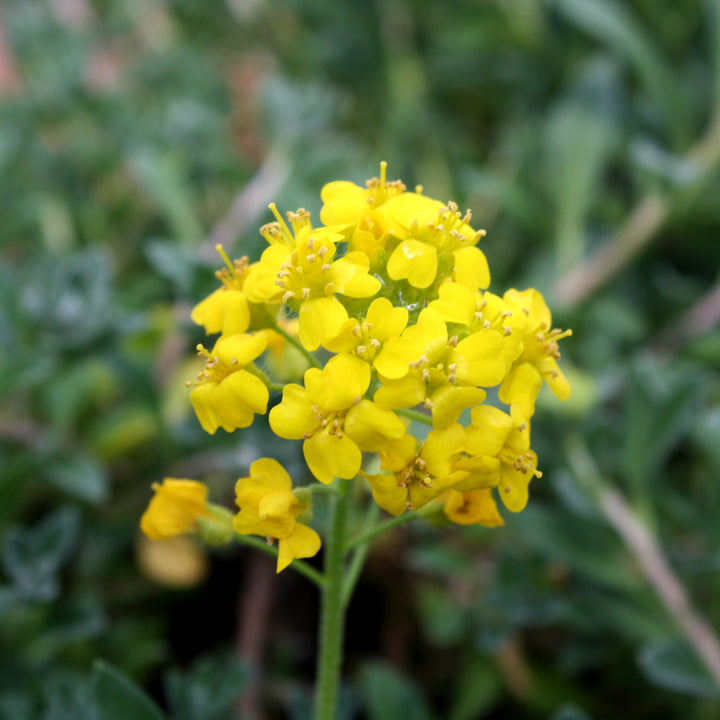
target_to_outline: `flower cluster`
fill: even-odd
[[[459,524],[502,525],[496,497],[512,512],[520,512],[527,503],[529,481],[541,475],[530,442],[530,424],[543,380],[560,400],[568,398],[571,387],[558,366],[560,340],[572,333],[553,328],[549,309],[537,289],[507,290],[502,296],[489,291],[490,274],[486,257],[478,245],[486,232],[473,229],[470,211],[460,212],[455,202],[442,203],[387,177],[384,162],[379,176],[362,187],[346,181],[331,182],[322,189],[321,225],[314,226],[306,209],[287,213],[287,221],[273,204],[274,221],[260,229],[268,245],[257,263],[244,258],[233,262],[218,248],[227,266],[217,274],[222,286],[196,306],[191,317],[210,334],[221,334],[211,350],[197,346],[205,363],[191,392],[192,405],[204,430],[248,428],[256,414],[266,414],[271,392],[282,387],[282,397],[269,411],[269,426],[278,437],[303,441],[303,453],[310,472],[321,483],[364,477],[376,503],[393,515],[419,510],[433,501],[443,501],[446,517]],[[235,532],[279,539],[278,571],[295,558],[314,555],[321,541],[313,529],[298,520],[309,508],[309,492],[293,491],[290,477],[276,461],[265,458],[252,464],[249,477],[238,480]],[[416,438],[410,418],[433,426],[425,439]],[[485,402],[488,388],[495,388],[504,410]],[[302,382],[277,383],[290,375],[282,369],[294,368]],[[365,472],[371,452],[380,456],[372,472]]]

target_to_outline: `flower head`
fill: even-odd
[[[206,364],[190,394],[190,399],[203,429],[212,435],[220,427],[229,432],[252,425],[254,414],[266,412],[269,395],[266,385],[256,376],[244,369],[266,349],[267,338],[262,332],[254,335],[246,334],[235,335],[219,339],[210,353],[200,344],[197,352],[206,358]]]
[[[521,292],[511,288],[505,293],[504,299],[520,309],[526,316],[527,320],[522,331],[522,342],[521,351],[500,388],[499,397],[506,404],[518,403],[524,415],[530,417],[534,414],[535,402],[544,379],[558,399],[565,400],[570,396],[570,385],[559,367],[557,362],[560,357],[558,340],[573,334],[571,330],[562,331],[552,327],[551,314],[542,296],[537,290],[531,288]]]
[[[205,485],[195,480],[187,479],[165,478],[161,484],[153,484],[154,495],[141,519],[140,526],[144,534],[152,540],[162,540],[194,531],[199,518],[210,517],[211,513],[207,506],[208,490]]]
[[[336,478],[354,479],[360,469],[363,451],[380,451],[386,444],[404,435],[404,424],[394,413],[379,408],[363,396],[370,383],[370,367],[357,356],[343,354],[332,357],[323,370],[312,368],[306,371],[303,386],[291,384],[284,388],[282,401],[269,412],[270,427],[279,437],[304,440],[303,451],[308,466],[315,477],[326,485]]]
[[[383,473],[371,475],[363,473],[371,487],[374,499],[383,509],[394,515],[400,515],[408,509],[416,511],[467,477],[468,473],[457,468],[456,463],[465,447],[465,435],[462,426],[455,424],[445,430],[432,430],[423,444],[419,444],[414,436],[407,434],[387,446],[380,454]]]
[[[256,535],[279,540],[279,552],[277,562],[278,573],[288,566],[293,559],[311,557],[317,553],[321,545],[320,537],[313,529],[298,521],[298,517],[308,510],[309,504],[300,502],[292,490],[292,482],[287,472],[276,460],[264,458],[251,463],[249,476],[239,479],[236,484],[236,503],[241,510],[234,516],[233,525],[237,532],[244,535]]]

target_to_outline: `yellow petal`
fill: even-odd
[[[294,559],[311,557],[317,554],[321,546],[321,540],[317,532],[307,526],[297,523],[293,534],[285,538],[279,539],[279,552],[277,563],[276,572],[279,573],[289,565]]]
[[[501,335],[493,330],[483,329],[473,333],[459,343],[456,350],[458,355],[462,356],[465,361],[462,368],[457,371],[458,377],[470,384],[491,387],[500,383],[505,375],[506,369],[506,363],[502,356],[503,348],[503,340]]]
[[[303,451],[305,459],[310,470],[319,481],[325,484],[330,484],[335,477],[346,479],[353,479],[361,468],[362,456],[357,446],[347,435],[331,435],[326,431],[316,432],[316,433],[303,444]]]
[[[475,247],[465,247],[453,252],[455,262],[453,278],[455,282],[468,287],[473,290],[487,288],[490,283],[490,273],[487,261],[485,256],[479,248]]]
[[[274,433],[283,439],[301,439],[318,427],[319,423],[312,408],[312,404],[308,399],[304,388],[296,384],[287,384],[283,390],[283,395],[281,403],[272,408],[269,414],[269,420],[270,426]],[[311,369],[306,372],[305,378],[314,371],[320,374],[320,369]]]
[[[347,409],[362,397],[370,384],[371,375],[370,366],[357,356],[345,354],[335,356],[329,360],[321,374],[308,371],[305,375],[305,383],[308,397],[313,403],[318,405],[326,412],[335,412]]]
[[[372,494],[375,501],[381,508],[393,515],[401,515],[406,511],[408,498],[407,489],[399,486],[397,476],[393,473],[382,473],[384,474],[370,475],[364,474],[371,488]]]
[[[185,479],[166,478],[163,483],[154,485],[155,493],[141,519],[140,526],[144,534],[151,539],[160,540],[186,533],[194,527],[198,516],[203,516],[207,514],[206,509],[208,491],[205,485],[195,480]]]
[[[250,313],[247,299],[242,291],[229,289],[223,286],[195,306],[191,314],[192,321],[198,324],[204,326],[207,333],[211,334],[220,332],[224,335],[243,333],[247,330],[250,320]]]
[[[504,463],[502,465],[502,477],[498,489],[499,495],[507,509],[515,513],[522,511],[527,504],[529,496],[528,486],[531,480],[534,476],[531,471],[523,472],[519,471]]]
[[[430,431],[419,456],[426,462],[428,471],[434,478],[441,478],[453,472],[455,456],[465,448],[465,431],[461,425],[455,424],[446,429]]]
[[[524,415],[529,418],[534,414],[536,399],[542,384],[542,378],[539,372],[531,363],[523,362],[512,369],[499,388],[499,397],[502,402],[509,405],[518,403]]]
[[[425,400],[426,386],[419,372],[412,372],[404,377],[396,380],[383,380],[383,384],[376,392],[373,398],[375,402],[381,409],[388,410],[414,407]]]
[[[468,325],[473,321],[476,308],[475,292],[464,285],[448,281],[439,288],[439,298],[431,302],[428,307],[436,309],[446,322]]]
[[[327,339],[337,335],[342,325],[348,318],[346,308],[333,296],[320,298],[312,298],[303,302],[299,311],[299,338],[304,347],[310,351],[314,351]]]
[[[387,266],[388,275],[394,280],[407,279],[412,286],[421,289],[429,287],[434,281],[437,271],[437,250],[432,246],[413,239],[408,239],[401,242],[393,252],[388,261]]]
[[[407,324],[409,314],[406,308],[402,307],[394,307],[390,301],[386,298],[376,298],[369,306],[366,317],[366,321],[372,325],[371,335],[382,343],[393,337],[399,337],[405,328]]]
[[[377,293],[381,287],[381,281],[368,273],[369,262],[367,257],[364,253],[356,251],[349,253],[344,257],[332,264],[332,280],[336,292],[354,298],[364,298],[371,297]]]
[[[263,333],[252,334],[238,334],[226,337],[222,337],[216,344],[213,350],[213,354],[218,356],[225,365],[232,366],[243,367],[249,364],[263,352],[267,346],[267,335]]]
[[[513,428],[513,421],[510,415],[492,406],[482,405],[472,409],[472,422],[466,429],[466,451],[472,455],[497,456],[505,445],[507,439]]]
[[[478,524],[490,527],[503,526],[504,522],[498,511],[496,503],[492,495],[492,491],[488,489],[480,489],[464,493],[455,490],[451,490],[447,499],[444,511],[447,517],[453,522],[464,525]]]
[[[352,407],[348,412],[345,419],[344,428],[346,433],[357,445],[361,451],[379,452],[392,441],[400,439],[405,433],[405,425],[395,413],[386,410],[382,410],[369,400],[365,399],[358,404]]]
[[[413,435],[406,433],[403,437],[387,446],[380,452],[381,464],[382,469],[393,472],[397,472],[401,470],[414,460],[416,456],[417,441]]]
[[[486,393],[482,389],[471,387],[460,387],[452,385],[440,386],[431,396],[433,425],[437,429],[444,429],[456,422],[464,410],[479,405],[485,399]]]
[[[215,385],[211,383],[204,383],[193,388],[190,393],[190,400],[199,422],[204,430],[210,434],[214,434],[221,424],[214,402]]]

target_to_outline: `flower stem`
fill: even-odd
[[[316,570],[309,564],[299,559],[294,559],[290,567],[304,576],[316,585],[322,590],[325,584],[325,579],[321,573]],[[259,538],[235,533],[235,539],[244,544],[259,550],[274,557],[278,556],[279,551],[276,545],[268,545],[267,542]]]
[[[324,564],[325,582],[322,588],[322,596],[318,666],[315,702],[315,720],[336,720],[341,668],[345,615],[345,608],[343,604],[343,574],[346,548],[345,541],[349,492],[349,482],[339,479],[339,493],[331,497],[330,528],[325,543],[325,553]]]
[[[345,608],[348,606],[358,580],[370,548],[370,541],[355,547],[354,551],[343,581],[342,596],[342,601]],[[372,527],[375,523],[380,510],[379,506],[373,501],[369,505],[364,524],[364,530],[366,531]]]
[[[303,355],[313,367],[321,368],[321,364],[313,354],[304,347],[300,341],[289,333],[278,324],[280,323],[275,323],[273,329],[303,354]]]
[[[422,412],[410,409],[399,409],[394,411],[397,414],[426,425],[432,426],[433,422],[431,417]]]
[[[346,549],[349,550],[359,545],[365,544],[375,537],[395,527],[406,523],[413,520],[419,516],[419,512],[407,512],[402,515],[381,523],[369,530],[361,533],[346,544]]]

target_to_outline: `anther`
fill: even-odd
[[[459,338],[456,334],[449,339],[448,344],[449,347],[457,347]]]

